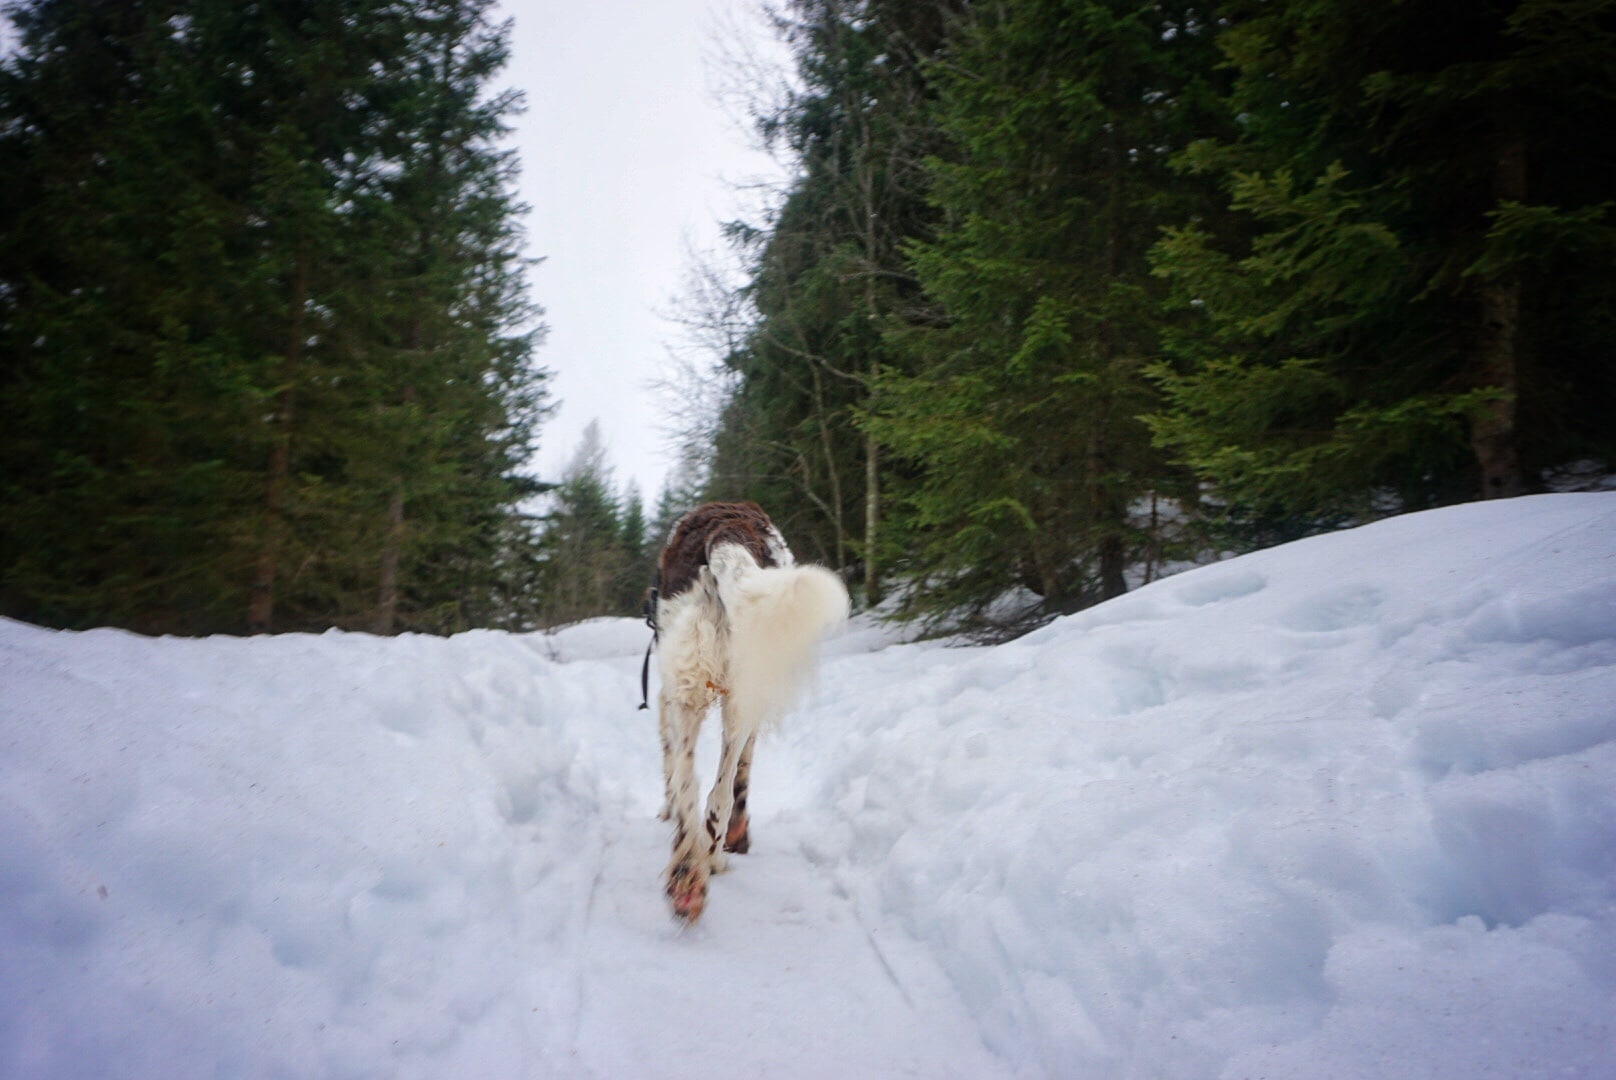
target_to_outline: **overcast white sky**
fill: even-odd
[[[719,223],[741,206],[728,184],[772,173],[772,166],[718,102],[715,90],[723,75],[714,38],[724,24],[739,23],[759,42],[768,42],[768,30],[753,16],[760,0],[612,0],[581,4],[547,0],[504,0],[504,10],[515,19],[509,80],[526,92],[528,111],[518,122],[515,140],[523,162],[522,197],[532,208],[527,221],[530,252],[547,260],[532,275],[533,298],[545,308],[549,334],[538,359],[555,373],[551,388],[562,409],[540,434],[540,475],[555,479],[590,420],[598,418],[619,485],[635,478],[650,509],[668,466],[655,396],[647,384],[656,377],[677,330],[662,317],[679,288],[689,247],[717,247]]]

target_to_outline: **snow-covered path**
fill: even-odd
[[[708,1077],[716,1068],[736,1076],[991,1077],[1010,1073],[985,1050],[955,994],[931,958],[904,934],[864,923],[846,891],[816,867],[787,829],[772,830],[771,848],[740,860],[724,881],[725,915],[685,932],[674,928],[646,873],[666,860],[666,828],[654,823],[628,822],[608,840],[580,944],[578,1029],[572,1041],[584,1074],[609,1077]]]
[[[725,913],[688,929],[671,920],[657,880],[668,856],[669,827],[654,818],[661,801],[660,761],[650,713],[631,711],[644,628],[629,620],[602,620],[538,641],[543,652],[583,675],[583,685],[605,704],[575,706],[601,799],[578,851],[539,842],[557,860],[577,861],[565,871],[574,906],[582,908],[560,969],[573,978],[563,1013],[574,1017],[546,1074],[609,1077],[710,1077],[717,1063],[735,1075],[785,1077],[859,1076],[984,1077],[1010,1074],[986,1049],[936,961],[908,935],[864,918],[847,890],[815,860],[805,837],[815,830],[782,810],[787,796],[811,797],[811,789],[755,791],[754,848],[714,883],[714,903],[721,894]],[[759,757],[758,785],[782,770],[802,776],[804,770],[774,753],[767,741]],[[706,728],[699,756],[701,776],[710,777],[716,769],[717,743],[715,722]]]
[[[559,1039],[567,1058],[554,1060],[546,1074],[609,1077],[710,1077],[716,1065],[736,1076],[804,1077],[840,1076],[993,1077],[1009,1073],[985,1048],[951,985],[928,953],[903,932],[868,922],[835,875],[816,862],[804,836],[814,830],[781,811],[780,790],[756,793],[753,852],[731,858],[732,870],[714,881],[714,903],[722,895],[723,914],[686,929],[671,919],[657,879],[668,856],[669,827],[654,818],[661,801],[660,764],[649,713],[628,712],[621,700],[608,722],[584,736],[596,745],[603,808],[575,854],[541,842],[542,849],[580,864],[567,870],[569,887],[582,910],[560,969],[571,976],[571,1028]],[[620,622],[600,622],[562,635],[548,645],[565,662],[568,650],[642,648],[643,628]],[[636,650],[588,675],[610,700],[634,689]],[[715,722],[703,733],[701,774],[712,776],[717,756]],[[759,784],[790,764],[767,750],[759,756]]]
[[[657,881],[667,856],[653,720],[632,708],[643,628],[614,619],[551,637],[472,634],[449,641],[333,634],[261,640],[152,641],[110,631],[70,636],[1,624],[7,690],[0,834],[11,838],[0,866],[0,955],[0,1076],[418,1076],[699,1077],[721,1062],[736,1075],[994,1076],[1002,1074],[931,956],[904,934],[864,922],[850,896],[805,853],[801,825],[775,828],[762,797],[755,850],[719,881],[725,914],[687,930],[670,920]]]
[[[1575,495],[1461,507],[1289,545],[1169,579],[995,649],[888,646],[868,628],[831,642],[817,690],[760,748],[754,778],[754,849],[717,880],[702,923],[683,930],[668,918],[656,881],[666,855],[654,721],[636,710],[642,627],[607,619],[548,635],[378,639],[360,635],[154,641],[108,630],[66,635],[0,621],[0,1077],[940,1077],[1605,1077],[1616,1060],[1616,495]]]

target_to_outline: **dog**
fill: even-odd
[[[779,720],[813,666],[821,637],[848,617],[849,597],[840,579],[825,567],[797,564],[781,535],[758,504],[706,503],[678,519],[660,556],[653,607],[658,646],[658,720],[663,756],[665,796],[661,817],[674,823],[672,854],[663,879],[674,917],[693,924],[705,908],[709,876],[725,869],[726,852],[746,853],[750,846],[747,800],[754,744],[760,731]],[[715,701],[722,709],[722,746],[717,778],[707,800],[704,819],[698,819],[694,755],[701,724]]]

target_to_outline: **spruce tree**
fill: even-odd
[[[541,624],[553,627],[596,616],[633,614],[623,594],[629,564],[611,472],[597,422],[591,420],[552,495],[540,545],[541,571]]]
[[[888,350],[881,334],[884,321],[912,305],[919,291],[903,255],[902,244],[924,230],[932,215],[924,199],[924,160],[936,136],[922,109],[929,91],[920,66],[944,41],[947,15],[960,5],[942,0],[799,0],[784,7],[777,22],[794,54],[799,86],[787,99],[764,111],[760,125],[766,140],[799,164],[800,173],[765,229],[732,229],[753,261],[747,293],[756,317],[749,336],[724,358],[739,379],[722,419],[707,494],[714,498],[751,498],[767,505],[806,556],[862,577],[866,602],[878,599],[883,565],[901,544],[882,523],[890,468],[862,418],[871,407],[880,368],[903,361]]]
[[[13,9],[21,46],[0,68],[0,152],[29,208],[0,218],[0,379],[4,379],[0,557],[5,612],[59,625],[113,624],[170,631],[351,627],[445,629],[501,618],[497,604],[522,590],[508,578],[527,530],[517,505],[531,484],[518,475],[544,407],[544,373],[531,364],[534,311],[526,304],[509,154],[496,146],[514,100],[485,93],[505,54],[505,34],[480,0],[298,2],[81,4],[36,0]]]
[[[407,45],[373,92],[385,121],[376,126],[377,155],[351,178],[356,235],[365,254],[336,303],[353,340],[343,343],[350,360],[342,383],[325,391],[351,416],[327,451],[344,465],[339,520],[315,522],[321,531],[357,526],[349,571],[360,589],[352,604],[375,630],[459,628],[489,618],[489,596],[510,590],[498,571],[521,553],[500,553],[502,545],[526,545],[514,507],[536,487],[519,472],[545,410],[542,374],[531,364],[537,311],[528,301],[514,188],[516,158],[498,145],[520,100],[511,92],[488,96],[486,82],[507,60],[509,28],[490,22],[490,1],[421,4],[404,25]]]
[[[254,185],[253,159],[267,138],[243,87],[240,32],[220,33],[224,6],[152,3],[83,5],[46,0],[12,10],[21,43],[3,67],[6,152],[21,199],[4,224],[6,402],[5,473],[0,549],[9,611],[63,626],[109,621],[155,630],[239,627],[245,609],[258,481],[270,449],[261,422],[276,369],[262,308],[267,282],[262,240],[266,218],[247,214]]]
[[[1575,455],[1611,456],[1608,416],[1616,391],[1609,365],[1597,361],[1609,331],[1607,295],[1612,282],[1616,161],[1605,141],[1587,138],[1612,106],[1616,4],[1533,0],[1468,4],[1284,0],[1232,6],[1222,45],[1237,75],[1230,106],[1242,118],[1238,135],[1197,145],[1182,160],[1187,170],[1221,179],[1237,217],[1227,229],[1192,223],[1172,232],[1157,253],[1157,267],[1202,325],[1175,343],[1174,366],[1158,368],[1168,405],[1152,422],[1161,443],[1197,469],[1241,521],[1291,534],[1374,513],[1527,490],[1540,469]]]
[[[1178,485],[1138,418],[1153,400],[1142,370],[1160,346],[1162,287],[1150,277],[1145,255],[1162,225],[1201,207],[1202,191],[1170,174],[1168,158],[1215,117],[1206,83],[1212,31],[1191,5],[1014,0],[977,13],[931,70],[939,91],[934,116],[950,141],[933,165],[933,201],[943,216],[934,238],[908,248],[932,308],[887,336],[890,346],[912,356],[912,373],[885,372],[871,428],[916,471],[906,496],[919,542],[908,566],[917,579],[909,611],[933,616],[976,615],[1014,585],[1030,590],[1045,616],[1125,591],[1125,570],[1148,546],[1129,520],[1132,501]]]
[[[652,575],[646,571],[651,558],[643,500],[637,484],[630,480],[622,498],[619,519],[619,546],[622,555],[614,607],[623,614],[638,612],[644,591],[652,580]]]

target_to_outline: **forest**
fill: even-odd
[[[637,610],[657,538],[698,499],[753,499],[768,508],[799,555],[841,571],[863,605],[946,629],[1005,635],[1117,595],[1178,566],[1414,509],[1536,491],[1567,471],[1616,463],[1616,147],[1599,135],[1616,109],[1616,0],[1159,0],[787,0],[765,9],[795,68],[749,98],[750,123],[791,177],[756,219],[728,222],[725,266],[696,272],[683,317],[705,347],[690,366],[706,407],[679,416],[681,468],[647,511],[637,490],[617,491],[593,429],[560,477],[537,476],[532,456],[551,403],[505,133],[520,95],[492,91],[510,35],[492,0],[20,1],[9,8],[17,43],[0,73],[0,614],[51,626],[119,625],[150,633],[524,629]]]
[[[747,263],[734,303],[708,305],[736,345],[721,361],[731,392],[715,422],[708,492],[784,508],[786,535],[858,583],[867,604],[892,591],[897,612],[955,626],[1016,627],[1107,599],[1180,563],[1435,505],[1531,492],[1572,464],[1613,460],[1616,152],[1597,132],[1616,105],[1616,5],[1598,0],[1239,0],[1227,3],[1101,0],[797,0],[775,14],[798,63],[793,92],[757,110],[758,129],[795,163],[795,181],[768,220],[731,229]]]

